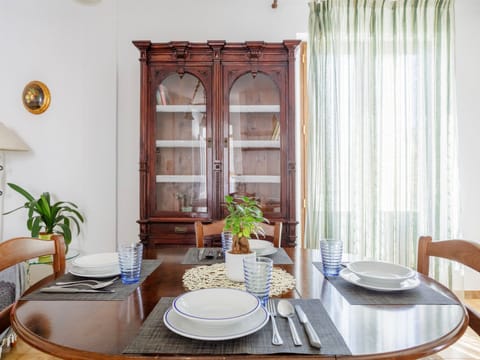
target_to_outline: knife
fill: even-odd
[[[297,315],[300,321],[303,325],[306,331],[309,341],[312,346],[317,348],[321,348],[321,342],[315,330],[309,321],[306,315],[302,309],[299,305],[295,305],[295,310],[296,308]]]
[[[205,249],[206,248],[200,248],[198,252],[198,261],[199,261],[203,260]]]
[[[50,286],[52,287],[43,288],[40,290],[41,292],[54,293],[112,293],[115,291],[113,290],[108,290],[84,289],[68,287],[54,286]]]

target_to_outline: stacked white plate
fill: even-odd
[[[172,306],[164,314],[163,321],[170,330],[180,335],[194,339],[215,341],[232,339],[248,335],[261,329],[268,321],[268,314],[260,304],[259,299],[248,292],[235,289],[219,288],[204,289],[188,292],[174,299]]]
[[[257,256],[265,256],[270,255],[275,253],[278,249],[274,247],[272,242],[264,240],[249,239],[249,241],[250,249],[255,252]]]
[[[364,287],[372,290],[383,291],[397,291],[410,289],[418,286],[420,282],[416,276],[416,273],[412,269],[399,265],[387,262],[377,261],[357,261],[347,264],[347,267],[340,272],[340,276],[346,280],[356,285]]]
[[[115,276],[120,274],[120,271],[118,259],[118,253],[114,252],[115,253],[100,253],[81,256],[74,259],[70,271],[73,275],[85,277],[98,278],[105,278]]]

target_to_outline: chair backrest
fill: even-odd
[[[225,226],[225,220],[215,222],[208,224],[204,224],[200,221],[196,221],[195,224],[196,246],[199,247],[204,247],[205,243],[204,238],[208,236],[219,235],[221,234]],[[276,248],[281,246],[282,222],[276,222],[278,223],[269,224],[263,223],[259,225],[263,228],[265,235],[273,239],[273,244]],[[258,238],[262,238],[261,236]]]
[[[8,268],[12,266],[37,257],[47,255],[53,255],[52,267],[54,276],[57,277],[65,273],[65,245],[63,236],[59,235],[53,235],[51,241],[36,238],[22,237],[14,238],[0,243],[0,271]],[[0,311],[0,334],[10,325],[10,314],[13,304],[1,310]]]
[[[423,236],[419,238],[418,249],[418,254],[417,271],[428,277],[429,271],[430,257],[437,257],[452,260],[463,264],[480,273],[480,244],[464,240],[446,240],[433,242],[431,236]],[[467,303],[465,306],[469,315],[469,326],[480,335],[480,313],[472,308]]]
[[[261,223],[260,225],[263,229],[265,236],[271,237],[273,240],[273,245],[278,248],[281,247],[282,226],[283,226],[282,222],[278,222],[274,223],[270,223],[270,224],[265,223]]]
[[[196,246],[199,247],[204,247],[205,243],[204,238],[209,236],[218,235],[222,233],[225,226],[225,220],[218,221],[208,224],[204,224],[200,221],[196,221],[195,224]]]

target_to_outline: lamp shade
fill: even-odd
[[[0,123],[0,151],[4,150],[7,151],[26,151],[30,150],[29,146],[12,130],[8,128],[2,123]]]

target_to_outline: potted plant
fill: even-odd
[[[259,201],[253,197],[245,196],[240,198],[236,198],[228,194],[225,198],[225,203],[228,213],[225,219],[225,225],[224,230],[232,232],[232,249],[226,252],[225,257],[226,274],[228,278],[234,281],[244,281],[243,272],[243,258],[250,256],[255,256],[255,253],[250,250],[249,239],[252,235],[257,236],[264,233],[260,223],[269,221],[263,215]]]
[[[24,208],[28,209],[27,227],[30,232],[32,237],[38,237],[49,240],[52,234],[61,234],[64,238],[67,250],[72,238],[72,227],[74,227],[79,235],[80,231],[80,223],[84,223],[84,218],[78,210],[78,206],[72,202],[58,201],[53,203],[49,192],[45,192],[37,199],[26,190],[18,185],[8,182],[8,186],[26,198],[27,202],[23,205],[4,214],[5,215]]]

